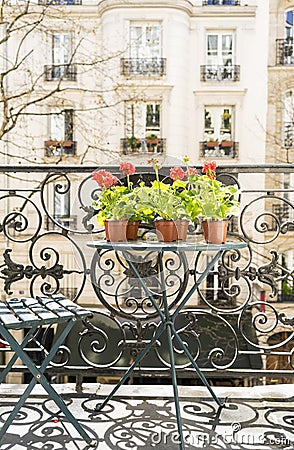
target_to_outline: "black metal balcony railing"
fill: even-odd
[[[75,141],[60,141],[48,140],[50,141],[45,141],[45,155],[46,157],[57,156],[65,156],[63,155],[71,156],[75,156],[76,154],[77,142]]]
[[[166,149],[166,139],[161,138],[151,139],[143,139],[121,138],[121,150],[123,155],[128,155],[140,153],[164,153]]]
[[[60,226],[76,230],[77,228],[77,215],[70,215],[70,217],[63,216],[59,215],[54,215],[54,217],[55,221],[50,220],[49,217],[45,215],[43,221],[44,219],[44,227],[46,231],[59,230]]]
[[[45,6],[52,5],[82,5],[82,0],[38,0],[38,4],[41,5],[47,5]]]
[[[293,41],[293,38],[288,38],[284,39],[277,39],[276,42],[276,65],[293,65],[294,63]]]
[[[224,141],[220,142],[216,141],[201,141],[200,144],[200,157],[227,158],[237,158],[239,153],[239,143],[232,141]]]
[[[235,6],[240,5],[240,0],[203,0],[202,3],[203,6],[210,5],[218,5]]]
[[[77,79],[77,72],[76,65],[74,64],[65,64],[61,65],[45,65],[44,68],[44,73],[45,81],[50,81],[61,80],[61,79],[65,81],[76,81]]]
[[[284,139],[283,144],[285,148],[293,148],[294,146],[294,129],[293,122],[285,122],[283,125],[284,135]]]
[[[200,65],[200,78],[202,82],[211,81],[240,81],[240,66],[238,65],[227,66],[221,65]]]
[[[154,77],[161,77],[166,74],[166,58],[121,58],[121,74],[127,77],[133,76]]]
[[[285,201],[282,203],[273,204],[272,207],[273,216],[272,225],[272,230],[276,230],[278,228],[276,227],[281,227],[285,226],[287,227],[287,231],[294,231],[294,212],[290,204],[289,204],[287,199],[285,197]]]
[[[0,238],[2,246],[0,269],[2,288],[1,297],[42,295],[69,292],[74,299],[93,309],[93,318],[87,323],[76,328],[57,354],[48,373],[102,376],[121,375],[158,329],[158,318],[142,287],[130,273],[124,262],[111,250],[92,252],[86,242],[104,237],[104,231],[97,223],[97,212],[92,205],[97,196],[97,183],[92,180],[92,174],[98,166],[63,166],[55,164],[20,166],[10,164],[0,167],[1,186],[0,207]],[[292,235],[286,226],[288,218],[273,231],[270,226],[275,214],[271,209],[272,204],[288,205],[294,211],[294,204],[287,200],[293,190],[279,189],[267,184],[280,179],[282,173],[292,174],[292,165],[237,166],[237,164],[218,166],[217,178],[240,187],[241,208],[237,226],[229,231],[229,240],[245,241],[249,246],[243,250],[226,252],[193,295],[187,309],[181,311],[174,326],[180,332],[196,361],[209,378],[247,378],[259,384],[261,377],[272,375],[289,379],[293,374],[293,308],[287,309],[288,297],[284,303],[282,297],[277,297],[283,285],[294,286],[294,270],[283,263],[282,253],[292,248]],[[165,276],[169,306],[176,309],[187,289],[202,273],[204,260],[211,258],[210,252],[186,259],[181,252],[171,251],[166,255],[162,274],[157,255],[140,254],[134,263],[139,274],[148,278],[148,285],[161,306],[161,277]],[[166,341],[163,337],[140,363],[139,377],[169,377],[169,363],[166,359]],[[60,331],[58,327],[34,337],[29,346],[38,359]],[[175,352],[178,378],[190,378],[192,373],[191,364],[177,348]],[[76,219],[73,227],[71,221],[57,220],[55,213],[55,204],[61,206],[67,198],[71,199],[71,216]],[[134,182],[154,179],[154,172],[150,173],[150,166],[142,166],[130,180]],[[199,222],[190,226],[188,240],[203,241]],[[0,336],[0,359],[5,367],[5,354],[11,350]],[[117,176],[121,176],[118,165],[103,167]],[[169,167],[161,167],[160,178],[169,180]],[[267,363],[269,358],[275,358],[276,372]],[[152,224],[142,226],[142,232],[147,229],[152,231]],[[48,232],[48,221],[52,222],[54,230]],[[279,364],[279,358],[283,359],[283,366]],[[265,177],[265,186],[260,182]],[[20,365],[16,370],[24,371]],[[238,181],[239,174],[243,184]]]

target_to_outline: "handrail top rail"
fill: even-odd
[[[101,168],[109,170],[117,171],[119,167],[119,163],[109,165],[105,164],[101,165],[71,165],[67,164],[61,165],[52,164],[24,165],[11,165],[13,164],[0,165],[0,171],[10,173],[17,172],[21,173],[28,172],[40,173],[45,172],[56,172],[90,173]],[[292,173],[294,169],[293,164],[242,164],[238,165],[234,164],[219,164],[217,168],[217,172],[246,173],[268,173],[273,171],[276,173],[286,172]],[[149,173],[152,169],[150,165],[137,165],[137,171],[141,173]],[[168,169],[177,165],[185,166],[184,163],[174,163],[163,164],[161,171],[168,170]],[[202,169],[202,164],[190,164],[197,169]]]

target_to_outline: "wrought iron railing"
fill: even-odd
[[[210,5],[218,5],[235,6],[240,5],[240,0],[203,0],[202,3],[203,6]]]
[[[45,81],[63,80],[66,81],[76,81],[77,79],[77,68],[75,64],[60,64],[58,65],[45,65],[44,68],[44,73]]]
[[[200,77],[201,81],[235,81],[240,81],[240,66],[238,65],[227,66],[221,65],[200,65]]]
[[[293,38],[288,38],[284,39],[277,39],[276,42],[276,65],[293,65],[294,63],[293,42]]]
[[[82,5],[82,0],[38,0],[38,4],[41,5],[78,5]]]
[[[214,141],[201,141],[200,144],[200,157],[221,158],[237,158],[239,150],[239,143],[232,141],[220,141],[222,142]]]
[[[56,357],[48,373],[103,376],[117,376],[130,364],[158,328],[158,319],[145,294],[132,276],[123,259],[112,251],[95,252],[86,245],[87,241],[104,238],[104,230],[97,225],[96,211],[92,204],[98,195],[97,184],[91,179],[95,166],[59,166],[54,164],[41,166],[1,166],[0,227],[1,253],[0,276],[2,284],[1,297],[46,295],[61,292],[70,292],[73,300],[93,309],[93,319],[82,326],[77,326]],[[265,377],[274,376],[287,382],[293,374],[293,309],[288,299],[284,301],[280,294],[285,283],[293,286],[293,268],[284,256],[294,243],[293,222],[276,216],[272,209],[272,204],[286,205],[293,210],[294,206],[290,199],[293,191],[276,187],[283,173],[292,174],[292,165],[238,166],[234,164],[219,167],[217,176],[225,182],[239,185],[241,195],[241,213],[235,226],[229,233],[229,240],[245,241],[248,245],[243,251],[227,251],[214,267],[184,310],[179,314],[175,324],[200,367],[209,378],[246,378],[258,384]],[[170,308],[175,307],[186,290],[202,272],[204,263],[211,255],[204,252],[188,260],[176,252],[169,252],[164,267]],[[159,340],[143,361],[135,377],[169,377],[169,364],[166,358],[165,338]],[[137,271],[148,278],[149,286],[159,303],[161,296],[157,255],[142,255],[136,262]],[[35,339],[43,344],[39,347],[32,341],[29,346],[38,359],[58,332],[59,328],[40,333]],[[192,373],[189,361],[176,348],[176,361],[179,377],[190,378]],[[71,216],[75,218],[74,224],[62,221],[55,211],[71,199]],[[150,181],[154,176],[149,167],[141,166],[139,174],[134,175],[134,182]],[[190,224],[188,240],[203,240],[200,224]],[[152,223],[141,228],[145,238],[153,238]],[[0,361],[9,350],[6,341],[0,340]],[[168,181],[169,168],[161,168],[161,177]],[[119,176],[118,166],[103,167]],[[287,365],[279,366],[280,356],[287,359]],[[48,232],[48,220],[53,224]],[[275,370],[271,369],[275,358]]]
[[[156,77],[161,77],[166,74],[166,59],[158,57],[159,58],[121,58],[121,74],[127,77],[131,76]]]

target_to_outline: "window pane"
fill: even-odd
[[[70,34],[65,33],[61,33],[59,34],[54,34],[53,36],[52,47],[52,61],[54,65],[61,64],[68,64],[70,60],[71,56],[71,39]]]
[[[160,24],[143,24],[131,24],[130,29],[130,57],[135,58],[153,58],[161,56],[160,41]]]
[[[64,140],[65,131],[65,127],[64,114],[63,112],[59,113],[54,113],[50,115],[50,136],[52,140],[55,140],[60,141]]]

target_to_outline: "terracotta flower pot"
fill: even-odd
[[[158,241],[170,242],[175,241],[178,239],[178,233],[176,225],[174,221],[172,220],[157,220],[159,221],[155,221],[155,225],[157,237]]]
[[[176,220],[175,222],[177,230],[178,238],[178,240],[182,240],[185,241],[187,237],[187,234],[189,222],[188,220]]]
[[[110,220],[104,222],[105,230],[106,240],[112,242],[117,242],[126,241],[127,239],[127,225],[129,223],[125,220],[120,221],[118,220]]]
[[[126,234],[127,240],[137,240],[138,229],[139,227],[140,221],[128,221],[127,224]]]
[[[205,220],[203,221],[202,222],[202,226],[204,233],[204,239],[207,243],[216,244],[221,244],[226,242],[227,231],[228,225],[228,220],[219,220],[221,221],[213,220]]]

